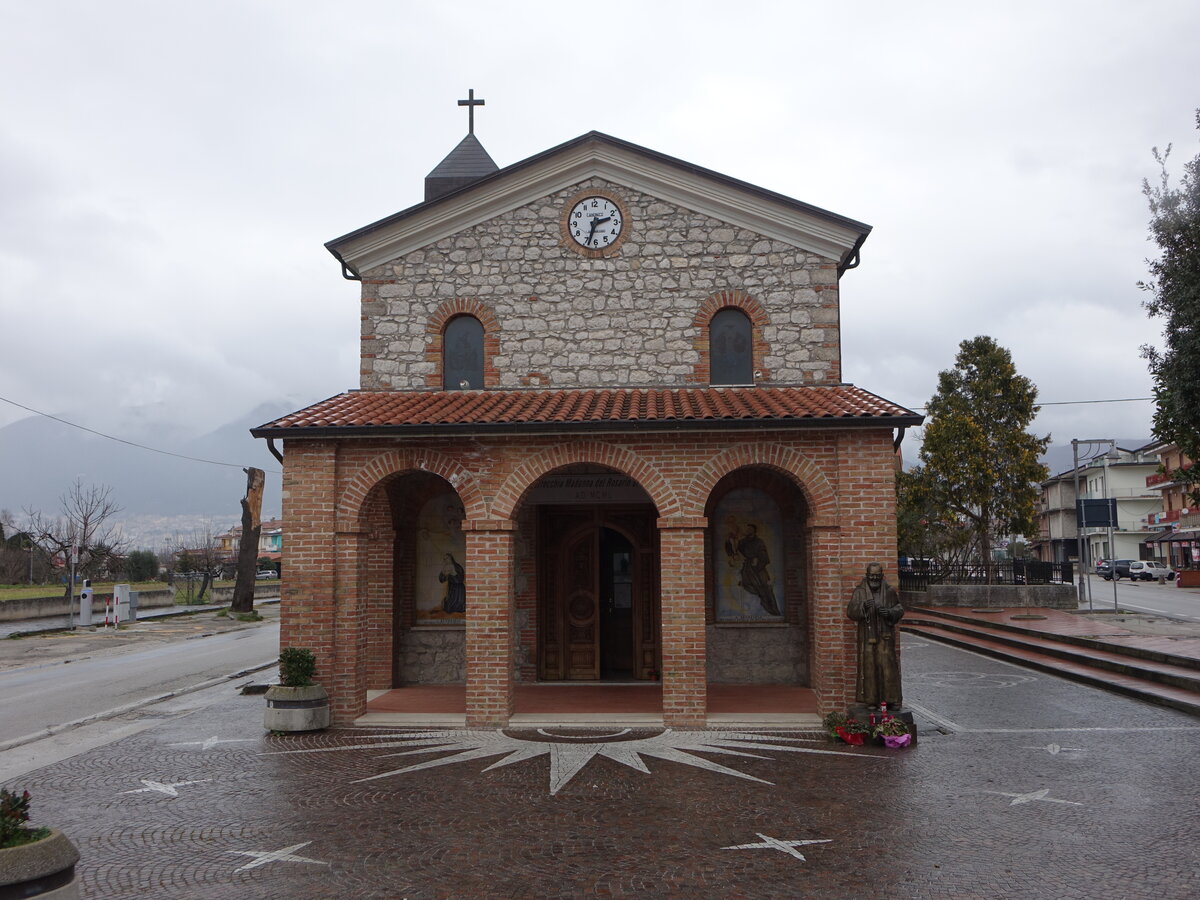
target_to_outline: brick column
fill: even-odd
[[[366,711],[366,602],[364,556],[370,539],[367,532],[339,532],[334,535],[335,619],[331,626],[335,635],[335,673],[333,686],[325,685],[331,696],[331,719],[334,724],[350,724]]]
[[[512,657],[514,590],[513,580],[514,522],[507,520],[470,520],[463,523],[466,540],[466,722],[468,727],[501,727],[507,724],[513,712],[513,682]]]
[[[856,656],[854,623],[848,619],[845,611],[853,584],[848,588],[842,569],[842,542],[844,537],[836,526],[816,526],[807,529],[810,565],[809,586],[811,686],[816,695],[818,712],[822,715],[832,711],[845,711],[854,701]]]
[[[659,519],[660,539],[661,650],[662,664],[663,718],[667,727],[696,728],[705,726],[707,709],[704,546],[707,518],[672,517]]]
[[[317,659],[316,680],[329,692],[333,724],[349,724],[356,716],[357,621],[342,623],[342,603],[347,594],[346,577],[354,575],[354,551],[347,559],[345,542],[335,537],[336,481],[336,444],[326,441],[287,441],[285,448],[282,501],[288,531],[284,547],[281,592],[281,648],[296,647],[311,649]],[[348,657],[341,644],[348,639],[353,643]],[[351,566],[350,571],[339,573],[338,567]]]

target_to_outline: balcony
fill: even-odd
[[[1164,472],[1152,474],[1146,477],[1146,488],[1159,487],[1173,482],[1173,474],[1174,468],[1173,467]],[[1178,468],[1185,470],[1190,469],[1194,463],[1187,462]]]

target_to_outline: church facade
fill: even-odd
[[[471,134],[426,180],[426,201],[327,244],[347,277],[362,281],[361,385],[256,429],[282,457],[284,516],[290,528],[283,570],[281,644],[312,648],[338,724],[363,715],[369,693],[429,684],[465,685],[467,725],[502,726],[512,716],[515,685],[539,682],[660,682],[665,726],[704,726],[708,684],[784,684],[810,687],[821,713],[854,701],[855,632],[845,604],[869,561],[895,575],[894,465],[899,438],[922,417],[842,380],[839,287],[871,229],[860,223],[595,131],[500,170]]]

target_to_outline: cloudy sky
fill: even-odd
[[[0,397],[112,431],[133,420],[210,429],[261,403],[288,397],[300,406],[357,385],[358,284],[343,280],[324,242],[421,200],[423,178],[466,133],[465,112],[455,104],[472,87],[488,104],[477,113],[477,135],[502,167],[594,128],[874,225],[859,267],[842,282],[844,377],[904,405],[922,407],[963,339],[987,333],[1012,350],[1019,369],[1053,402],[1147,397],[1151,386],[1137,348],[1159,336],[1141,308],[1147,213],[1140,182],[1157,173],[1149,148],[1175,142],[1175,168],[1200,149],[1192,121],[1200,99],[1200,3],[1181,2],[833,3],[624,2],[235,2],[1,0],[0,16]],[[1046,406],[1036,428],[1061,443],[1074,437],[1149,436],[1151,403]],[[0,402],[0,426],[29,414]]]

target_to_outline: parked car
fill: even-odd
[[[1150,581],[1159,579],[1168,580],[1174,580],[1176,576],[1176,572],[1168,565],[1160,561],[1148,560],[1142,562],[1142,566],[1140,577],[1144,580]]]
[[[256,579],[274,579],[278,577],[276,572],[273,570],[260,570],[256,572]]]
[[[1115,567],[1115,577],[1118,581],[1123,578],[1128,578],[1132,581],[1150,581],[1157,580],[1161,571],[1165,577],[1173,578],[1174,574],[1168,567],[1155,561],[1148,561],[1125,559],[1117,559],[1111,566],[1106,563],[1097,566],[1097,573],[1106,580],[1110,580],[1114,577],[1112,573]]]
[[[1123,577],[1131,577],[1130,572],[1130,565],[1138,561],[1127,559],[1116,559],[1118,560],[1104,561],[1097,564],[1097,574],[1106,580],[1112,580],[1114,569],[1116,579],[1119,580]]]

